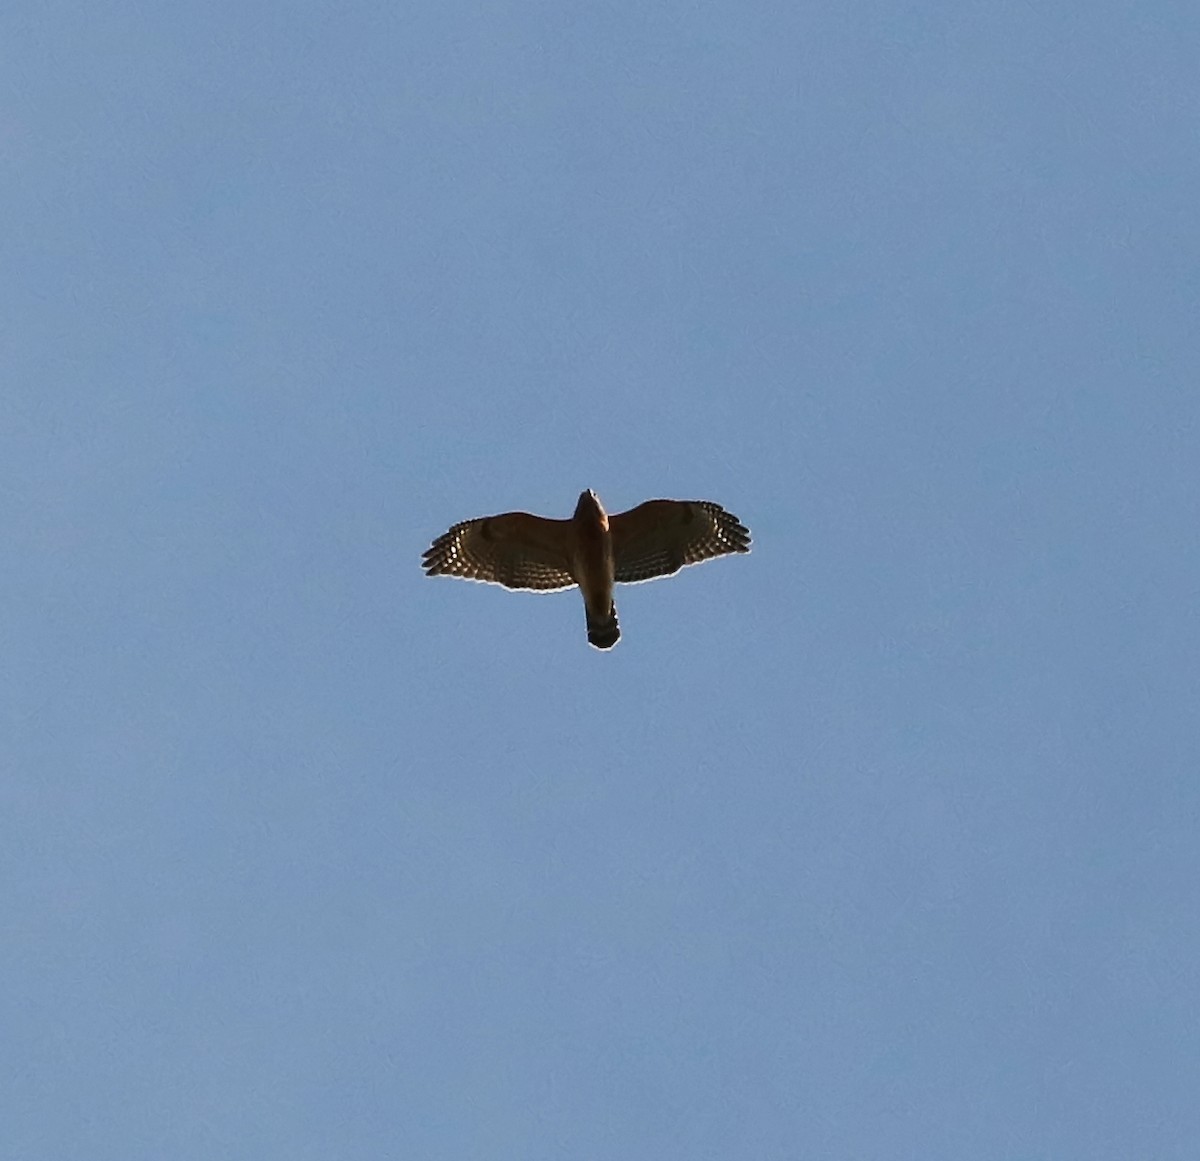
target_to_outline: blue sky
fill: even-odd
[[[0,486],[3,727],[0,731],[0,1145],[20,1159],[647,1158],[1186,1159],[1198,1140],[1198,584],[1199,15],[1186,4],[294,4],[75,4],[11,3],[0,17],[4,231],[0,236]],[[624,639],[609,655],[588,649],[578,594],[536,596],[422,577],[421,550],[455,520],[515,508],[564,517],[588,486],[615,512],[655,496],[716,499],[751,527],[755,552],[617,592]]]

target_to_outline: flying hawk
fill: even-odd
[[[555,591],[579,586],[583,594],[589,643],[599,649],[610,649],[620,637],[613,592],[614,584],[640,582],[676,573],[681,567],[723,555],[750,551],[750,532],[737,518],[717,504],[706,501],[652,500],[610,517],[593,490],[581,492],[573,517],[563,521],[517,511],[460,522],[436,539],[422,557],[427,576],[445,575],[498,584],[509,589]]]

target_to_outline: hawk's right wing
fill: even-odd
[[[569,558],[570,522],[544,518],[521,512],[515,512],[461,522],[436,539],[423,556],[423,566],[428,576],[445,575],[498,584],[510,589],[553,591],[572,587],[575,583]]]

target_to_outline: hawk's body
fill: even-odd
[[[449,575],[499,584],[507,588],[552,591],[579,586],[584,598],[589,642],[601,649],[611,648],[620,637],[612,591],[615,583],[633,583],[673,574],[684,566],[725,554],[749,552],[750,533],[736,518],[716,504],[705,501],[653,500],[609,518],[594,491],[583,491],[571,520],[553,520],[518,511],[459,523],[437,539],[425,553],[422,561],[428,575]]]

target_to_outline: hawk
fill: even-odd
[[[727,554],[750,552],[750,531],[734,516],[713,502],[655,499],[610,517],[591,489],[581,493],[572,519],[555,520],[518,511],[460,522],[436,539],[422,557],[427,576],[446,575],[497,584],[509,589],[556,591],[579,586],[584,600],[588,643],[599,649],[611,649],[620,635],[613,595],[614,584],[640,582],[676,573],[681,567]]]

